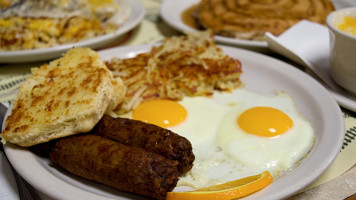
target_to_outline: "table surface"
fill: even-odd
[[[117,42],[105,48],[120,46],[142,44],[151,44],[161,42],[166,37],[177,35],[181,34],[164,23],[159,16],[159,7],[162,0],[139,0],[145,6],[146,12],[145,18],[143,20],[136,28],[119,38]],[[305,199],[344,199],[354,194],[356,190],[356,165],[346,170],[346,172],[327,182],[299,193],[289,198],[290,200]],[[30,67],[37,66],[40,64],[36,64],[27,64],[14,66],[6,64],[0,64],[0,102],[10,103],[16,95],[16,90],[21,82],[30,74]],[[345,122],[347,124],[347,128],[351,128],[356,130],[356,113],[343,109],[344,116],[348,118]],[[268,52],[268,55],[281,59],[297,67],[302,67],[295,64],[295,63],[281,56]],[[50,198],[41,194],[44,199],[50,199]],[[345,4],[352,1],[344,0]]]

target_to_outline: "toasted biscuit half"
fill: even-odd
[[[78,133],[86,132],[92,129],[101,118],[105,112],[119,104],[122,98],[117,92],[124,94],[123,87],[116,87],[115,89],[113,85],[119,86],[122,82],[113,78],[111,73],[95,51],[88,48],[73,48],[66,53],[63,57],[37,68],[32,69],[32,75],[27,78],[24,83],[20,86],[18,96],[14,102],[11,114],[6,120],[4,129],[1,136],[3,140],[23,146],[30,146],[48,141],[54,139]]]

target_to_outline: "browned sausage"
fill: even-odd
[[[72,173],[81,177],[111,186],[122,191],[130,192],[159,199],[165,199],[166,193],[173,190],[178,180],[178,174],[176,166],[178,162],[166,159],[160,155],[145,151],[139,148],[127,146],[99,136],[89,134],[81,136],[72,136],[68,138],[64,138],[57,141],[55,146],[50,155],[51,161]]]
[[[140,121],[123,118],[115,118],[105,115],[104,116],[93,131],[94,134],[111,139],[123,144],[142,148],[147,151],[158,154],[168,159],[179,161],[178,167],[177,165],[179,175],[185,173],[192,168],[195,157],[192,151],[192,145],[187,139],[171,131],[152,124],[145,123]]]

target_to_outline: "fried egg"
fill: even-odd
[[[276,176],[284,170],[290,168],[304,157],[312,147],[314,142],[314,133],[311,125],[297,110],[291,97],[284,93],[279,93],[274,96],[264,96],[240,90],[236,95],[243,97],[227,114],[222,121],[217,131],[217,143],[230,158],[247,167],[270,171],[272,175]]]
[[[292,99],[287,93],[279,92],[272,96],[261,95],[238,88],[231,93],[223,92],[215,92],[212,97],[185,97],[182,101],[154,100],[139,105],[132,113],[131,118],[155,124],[168,129],[186,138],[192,143],[195,159],[193,168],[187,173],[179,177],[178,186],[187,186],[191,188],[201,188],[257,174],[267,170],[276,178],[284,171],[296,165],[312,148],[314,141],[314,133],[311,125],[297,110]]]

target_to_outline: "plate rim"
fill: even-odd
[[[287,71],[293,72],[293,76],[302,76],[306,82],[314,84],[311,86],[318,88],[316,92],[323,95],[324,99],[321,103],[328,107],[328,110],[333,110],[335,116],[324,116],[327,117],[332,117],[334,129],[341,135],[333,139],[332,147],[328,146],[329,150],[327,158],[320,161],[321,165],[318,169],[314,169],[308,176],[304,177],[303,181],[299,181],[294,185],[288,186],[282,191],[272,194],[268,194],[269,188],[273,187],[273,184],[259,192],[245,198],[246,199],[253,199],[267,193],[268,195],[265,199],[276,199],[285,198],[294,194],[311,183],[325,171],[332,163],[336,158],[341,149],[345,132],[344,121],[341,110],[336,102],[322,85],[314,79],[308,75],[289,64],[272,57],[251,51],[247,50],[220,45],[217,45],[222,48],[225,53],[227,50],[237,55],[237,57],[245,54],[249,54],[257,58],[267,59],[267,61],[274,61],[271,63],[279,63],[283,66],[277,69],[283,74]],[[51,190],[46,189],[47,183],[38,183],[33,179],[32,174],[26,173],[23,166],[21,164],[16,158],[15,154],[23,149],[16,146],[14,149],[14,145],[5,144],[5,151],[8,156],[10,161],[14,167],[28,182],[32,184],[42,192],[51,197],[63,199],[69,197],[60,192]],[[150,45],[135,45],[104,50],[102,51],[98,51],[104,60],[108,60],[110,56],[104,57],[110,53],[127,52],[126,56],[130,56],[130,53],[134,52],[138,53],[149,49],[153,45],[149,44]],[[98,195],[78,188],[74,189],[79,192],[81,196],[76,196],[76,199],[111,199],[113,198]],[[304,167],[305,163],[302,165],[297,167],[294,172],[288,175],[289,176],[296,172],[305,173],[299,169]],[[74,186],[64,182],[67,184],[66,188],[74,188]],[[270,66],[266,65],[266,66],[275,70],[277,66]],[[33,156],[35,156],[28,151],[23,152]],[[54,175],[50,173],[45,169],[46,173],[47,173],[54,177]],[[56,177],[60,181],[63,182],[63,180]],[[288,74],[288,75],[292,76],[292,74]],[[275,180],[280,181],[281,179]]]
[[[0,51],[0,63],[17,63],[34,62],[47,60],[52,59],[58,57],[67,50],[74,47],[89,47],[95,49],[99,48],[104,46],[111,41],[113,41],[131,30],[137,26],[143,19],[145,15],[145,8],[142,3],[138,0],[120,0],[125,3],[129,4],[132,10],[130,14],[129,19],[120,26],[115,32],[95,37],[90,39],[68,44],[58,45],[53,47],[43,48],[28,50],[6,51]]]

